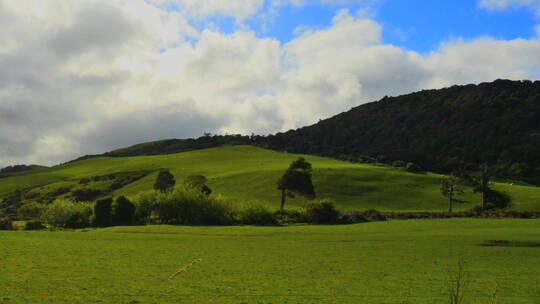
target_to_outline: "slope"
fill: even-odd
[[[131,157],[97,157],[41,170],[36,172],[17,175],[0,179],[0,195],[8,196],[18,189],[22,190],[24,201],[52,199],[73,195],[80,192],[89,193],[97,192],[96,198],[103,195],[126,195],[131,196],[143,191],[152,189],[158,170],[165,168],[171,171],[179,184],[187,176],[195,174],[205,175],[209,180],[208,184],[214,191],[242,205],[256,203],[263,204],[273,209],[277,208],[279,200],[279,193],[276,189],[276,181],[291,162],[299,157],[303,157],[313,164],[313,178],[318,198],[332,198],[338,207],[344,210],[361,210],[371,208],[390,211],[438,211],[446,209],[446,201],[439,193],[440,175],[430,173],[414,174],[390,167],[350,163],[327,158],[276,152],[252,146],[226,146],[222,147],[174,154]],[[497,183],[494,187],[508,192],[514,199],[513,210],[540,210],[540,188],[526,185],[511,185],[504,183]],[[460,199],[467,202],[458,205],[456,209],[470,209],[479,203],[479,196],[468,189]],[[299,206],[306,201],[301,196],[288,201],[287,207]]]

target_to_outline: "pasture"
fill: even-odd
[[[313,165],[313,180],[318,198],[333,198],[338,209],[345,211],[363,210],[373,208],[383,211],[443,211],[447,209],[447,201],[440,193],[440,181],[443,176],[437,174],[427,173],[414,174],[393,167],[350,163],[327,158],[276,152],[251,146],[226,146],[222,147],[165,155],[128,157],[98,157],[25,173],[0,179],[0,195],[4,195],[18,189],[23,189],[30,193],[29,197],[42,197],[55,192],[62,188],[67,189],[67,193],[56,197],[60,198],[78,189],[106,189],[113,182],[100,180],[82,184],[81,180],[111,174],[119,176],[134,173],[147,175],[135,181],[114,189],[112,195],[123,195],[132,196],[141,191],[152,189],[159,168],[169,169],[179,184],[189,175],[202,174],[208,178],[208,184],[213,190],[240,205],[251,204],[262,204],[275,211],[279,206],[280,193],[276,189],[276,181],[288,166],[299,157],[303,157]],[[540,187],[525,185],[512,185],[508,183],[493,183],[493,188],[507,192],[513,199],[511,210],[540,210]],[[465,188],[465,194],[458,198],[464,202],[455,206],[454,210],[468,210],[480,204],[480,194],[474,194],[470,188]],[[306,200],[298,196],[288,201],[286,207],[292,208],[302,205]]]
[[[0,303],[230,303],[241,304],[276,303],[447,303],[447,282],[451,273],[457,270],[458,257],[462,254],[466,267],[465,303],[488,303],[497,288],[497,303],[508,304],[539,303],[540,265],[540,220],[496,219],[445,219],[377,222],[342,226],[317,226],[305,225],[278,227],[233,226],[229,227],[146,226],[60,231],[34,231],[0,232]]]

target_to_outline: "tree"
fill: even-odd
[[[184,183],[187,187],[199,189],[200,191],[206,195],[211,195],[212,191],[206,184],[207,179],[205,176],[201,175],[190,175],[192,176],[188,176],[185,180]]]
[[[483,169],[481,175],[479,179],[477,179],[475,190],[477,192],[481,192],[482,196],[482,210],[487,210],[488,208],[488,198],[489,186],[490,174],[489,169],[487,164],[483,164]]]
[[[112,213],[113,224],[118,225],[129,225],[133,224],[134,220],[135,210],[135,205],[124,196],[119,196],[116,200],[115,204],[113,204]]]
[[[107,199],[98,200],[95,205],[94,208],[94,212],[95,216],[94,221],[94,225],[100,227],[105,227],[111,225],[112,221],[112,204],[113,202],[111,198],[105,198]]]
[[[463,192],[459,186],[458,179],[455,177],[449,177],[441,180],[441,194],[446,197],[449,201],[448,212],[452,214],[452,208],[455,201],[455,195],[463,193]]]
[[[280,210],[283,211],[286,199],[287,196],[294,197],[294,193],[302,195],[310,199],[316,197],[311,177],[312,165],[303,158],[300,158],[293,162],[290,166],[278,180],[277,183],[277,189],[281,191],[281,197]]]
[[[164,169],[160,171],[157,177],[156,181],[153,188],[162,192],[166,192],[172,190],[175,184],[175,180],[174,177],[169,171]]]

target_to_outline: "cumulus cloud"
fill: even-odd
[[[208,29],[198,30],[191,26],[186,11],[165,9],[155,0],[84,0],[78,1],[0,0],[0,99],[0,166],[16,163],[32,163],[53,164],[85,154],[98,153],[139,142],[164,138],[200,136],[203,132],[265,134],[306,125],[386,95],[395,95],[423,89],[505,78],[537,78],[540,67],[540,39],[503,41],[485,37],[467,41],[459,40],[448,41],[432,53],[424,55],[383,43],[380,23],[345,11],[338,11],[329,28],[308,29],[285,45],[275,39],[261,38],[247,28],[228,34]],[[183,5],[193,5],[191,9],[203,14],[213,12],[199,1],[183,1]],[[258,3],[253,6],[237,16],[242,18],[258,8]]]

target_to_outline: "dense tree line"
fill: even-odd
[[[489,163],[494,175],[540,182],[540,82],[498,80],[492,83],[485,83],[478,85],[456,86],[440,90],[429,90],[393,98],[384,98],[380,101],[363,105],[311,126],[266,137],[268,147],[285,151],[354,159],[362,154],[376,158],[382,155],[389,161],[404,160],[419,164],[424,170],[443,172],[450,172],[456,170],[461,166],[476,170],[480,164]]]

